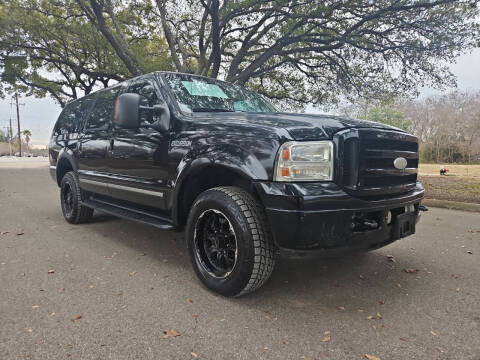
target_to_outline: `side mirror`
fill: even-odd
[[[137,94],[131,93],[126,93],[119,95],[115,103],[114,116],[114,123],[121,128],[132,129],[138,128],[140,124],[140,115],[139,113],[141,96]]]

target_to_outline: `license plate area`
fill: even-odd
[[[393,228],[393,235],[392,233],[394,239],[399,239],[411,235],[415,233],[415,213],[405,213],[397,215],[394,221]]]

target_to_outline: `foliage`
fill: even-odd
[[[404,114],[402,112],[395,108],[395,104],[392,102],[384,102],[377,105],[371,107],[364,113],[359,116],[361,118],[370,121],[383,123],[389,125],[408,131],[412,125],[411,120],[406,119]]]
[[[38,97],[51,96],[62,106],[71,99],[75,99],[98,88],[135,75],[126,66],[109,42],[82,10],[76,0],[8,0],[0,3],[0,63],[3,67],[1,78],[3,93],[17,90],[27,95],[33,95]],[[159,34],[143,24],[139,14],[126,7],[118,11],[115,24],[109,19],[105,20],[105,27],[109,29],[117,27],[140,63],[146,70],[171,68],[165,43]]]
[[[322,104],[338,101],[339,96],[377,98],[389,93],[399,94],[414,93],[420,86],[429,85],[440,87],[453,84],[454,80],[447,66],[459,53],[475,46],[478,38],[478,0],[377,0],[309,1],[287,0],[236,0],[155,0],[159,16],[176,70],[223,78],[236,83],[249,85],[272,99],[286,100],[298,106],[309,103]]]
[[[300,108],[309,103],[318,104],[336,103],[340,97],[378,99],[387,94],[413,94],[421,86],[441,87],[454,84],[455,79],[447,67],[458,55],[476,46],[479,39],[479,0],[344,0],[340,1],[270,0],[36,0],[0,0],[0,63],[3,67],[0,88],[0,94],[17,89],[27,94],[53,97],[61,104],[87,93],[100,86],[153,70],[174,70],[210,76],[249,86],[270,98],[292,107]]]
[[[30,130],[26,129],[27,130],[23,130],[22,133],[25,139],[25,141],[27,145],[27,150],[29,147],[29,145],[31,138],[32,135]]]
[[[0,142],[8,142],[8,134],[2,130],[0,128]]]

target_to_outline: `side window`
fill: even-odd
[[[156,90],[154,84],[152,80],[148,80],[142,79],[131,84],[128,89],[128,93],[135,93],[141,95],[141,101],[139,105],[153,107],[151,106],[162,104],[163,100],[160,99]],[[140,121],[143,122],[154,123],[153,114],[151,111],[140,111]]]
[[[91,112],[86,125],[85,129],[94,129],[105,130],[109,129],[113,121],[114,104],[115,102],[117,93],[119,89],[118,87],[113,87],[115,88],[111,88],[99,91],[97,94],[95,105]]]
[[[77,127],[78,122],[81,120],[80,101],[76,101],[66,105],[65,109],[61,113],[57,121],[55,128],[55,135],[65,134],[75,132]]]
[[[84,126],[86,120],[87,120],[93,105],[94,105],[96,98],[97,94],[95,93],[82,98],[79,100],[79,104],[77,112],[77,123],[78,121],[77,130],[79,130],[80,131]]]

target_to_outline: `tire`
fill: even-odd
[[[60,198],[62,211],[63,215],[67,222],[74,224],[84,223],[90,220],[93,214],[94,210],[85,206],[81,205],[82,195],[82,190],[80,189],[77,177],[73,171],[72,171],[65,174],[61,181],[60,190]]]
[[[241,296],[258,289],[268,280],[274,268],[275,261],[273,243],[263,207],[245,190],[235,187],[217,187],[206,191],[199,195],[192,206],[187,222],[186,237],[191,262],[197,276],[207,288],[224,296],[234,297]]]

